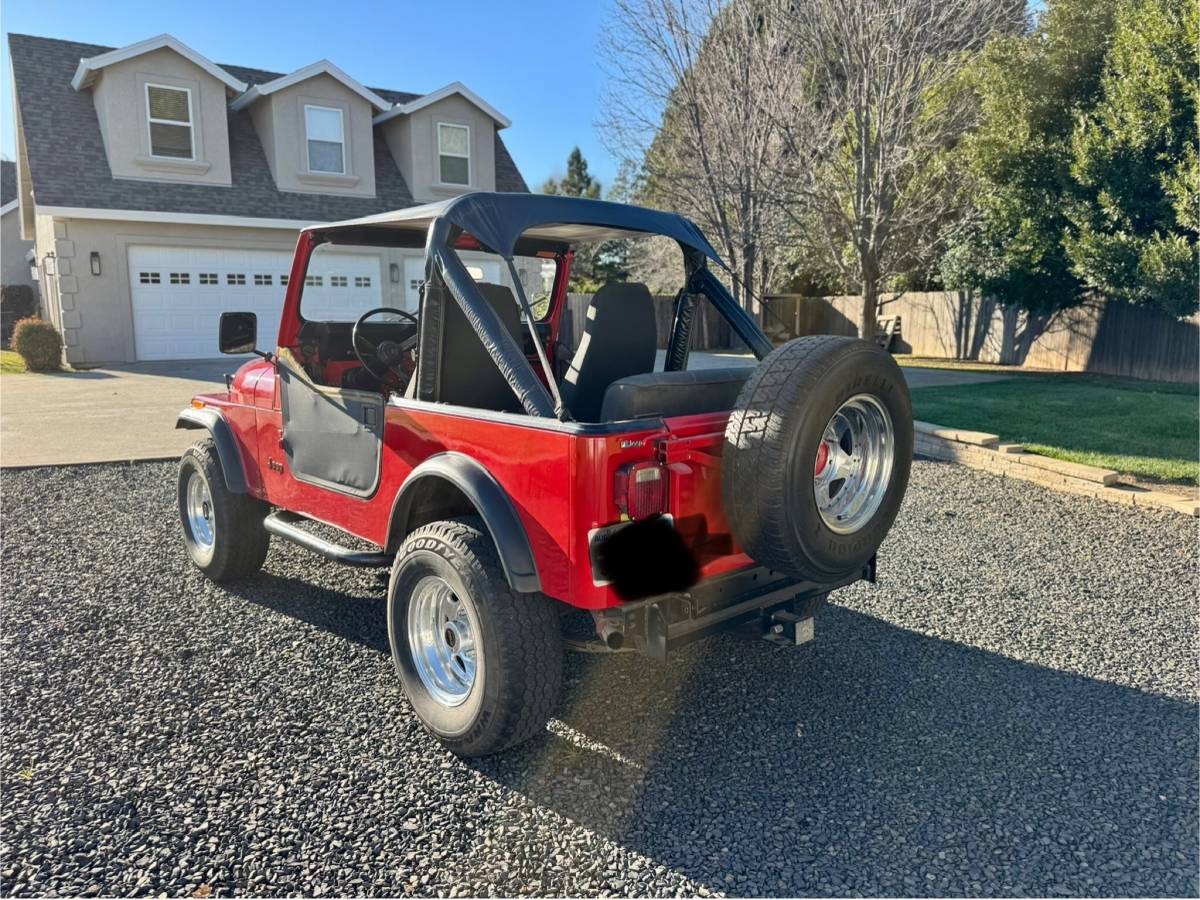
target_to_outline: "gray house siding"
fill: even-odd
[[[416,198],[388,143],[383,126],[371,126],[371,108],[334,79],[319,75],[233,111],[221,82],[172,50],[156,50],[106,68],[92,87],[76,91],[70,83],[80,60],[111,51],[108,47],[15,34],[8,36],[17,116],[18,154],[28,163],[21,210],[5,218],[5,277],[11,261],[8,219],[24,218],[34,233],[39,258],[53,253],[44,281],[46,314],[63,332],[68,362],[95,364],[137,359],[128,247],[143,246],[289,251],[295,245],[297,225],[356,217],[409,206],[435,192]],[[138,161],[142,124],[137,103],[148,77],[156,77],[161,69],[165,78],[194,83],[203,117],[198,130],[209,175],[171,178]],[[296,147],[302,134],[298,121],[278,129],[277,105],[295,106],[307,96],[345,103],[353,112],[347,152],[351,154],[355,184],[326,186],[295,179]],[[492,120],[480,118],[472,131],[472,165],[488,169],[471,189],[528,190]],[[279,73],[238,66],[220,67],[247,85],[262,85],[282,77]],[[420,95],[371,87],[386,103],[408,103]],[[98,254],[100,274],[92,274],[91,254]],[[197,224],[196,216],[221,218]]]

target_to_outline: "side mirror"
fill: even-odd
[[[257,340],[257,321],[256,314],[251,312],[225,312],[220,315],[219,332],[219,351],[224,354],[243,354],[255,352]]]

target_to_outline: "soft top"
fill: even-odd
[[[394,229],[420,233],[421,244],[430,224],[436,219],[443,218],[472,236],[482,245],[504,257],[511,257],[519,240],[571,244],[627,237],[629,232],[661,234],[702,253],[723,267],[719,256],[697,226],[689,220],[677,214],[611,202],[564,196],[514,193],[473,192],[447,200],[329,224],[310,226],[304,230],[329,235],[342,231],[356,232],[366,229]]]

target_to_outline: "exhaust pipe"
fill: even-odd
[[[601,642],[611,651],[618,651],[624,646],[625,640],[622,625],[608,617],[602,618],[596,617],[596,632]]]

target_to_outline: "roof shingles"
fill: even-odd
[[[330,221],[361,216],[414,205],[414,198],[377,128],[374,133],[376,194],[374,198],[287,192],[278,190],[248,112],[227,111],[232,185],[225,186],[116,179],[112,178],[90,92],[72,90],[71,78],[80,59],[107,52],[112,48],[12,33],[9,44],[17,102],[20,106],[34,198],[38,206],[178,212],[302,221]],[[496,185],[497,191],[529,191],[501,138],[495,135]],[[252,85],[281,77],[276,73],[236,66],[221,66],[235,77]],[[389,102],[408,102],[419,95],[383,89],[371,88]]]
[[[4,206],[16,198],[16,166],[14,162],[3,159],[0,163],[0,206]]]

